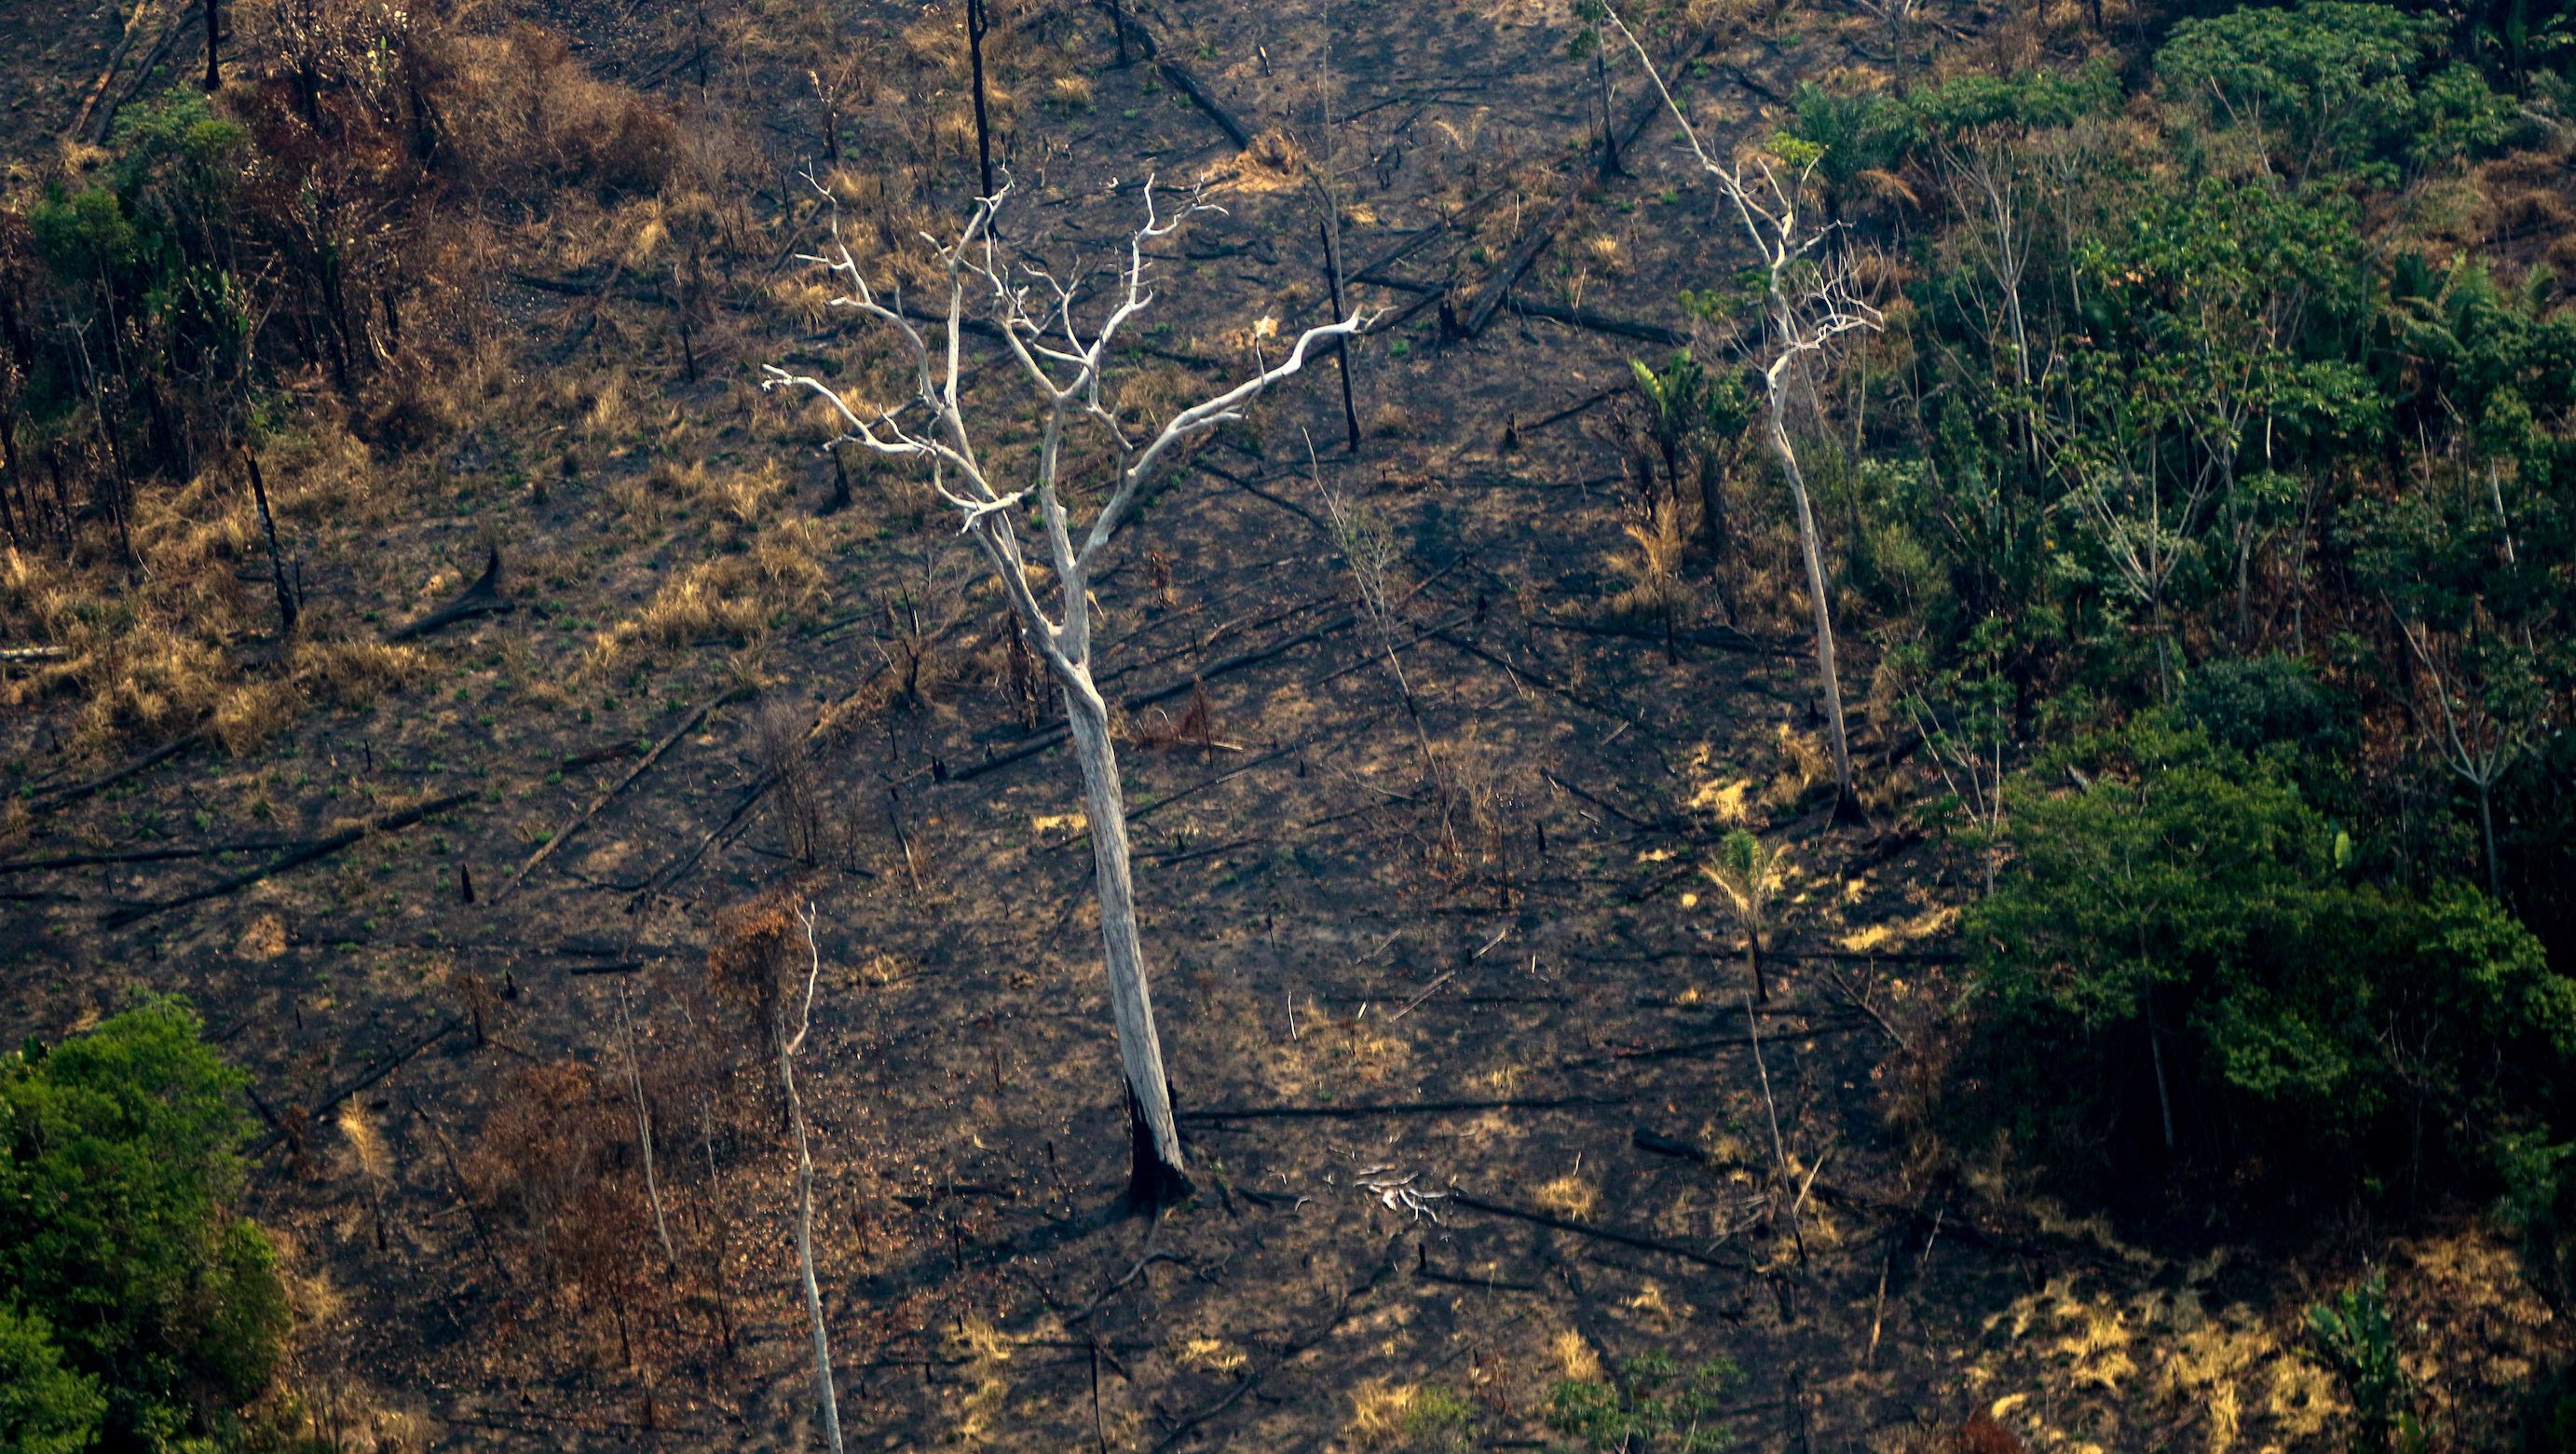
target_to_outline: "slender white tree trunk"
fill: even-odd
[[[1856,810],[1843,706],[1839,688],[1826,578],[1819,540],[1804,476],[1782,417],[1782,399],[1775,387],[1766,407],[1771,443],[1792,493],[1813,610],[1817,658],[1833,750],[1838,793],[1837,814]]]
[[[1158,1205],[1187,1194],[1188,1187],[1151,1002],[1133,896],[1123,790],[1104,703],[1084,666],[1074,666],[1059,679],[1072,741],[1082,777],[1088,827],[1094,854],[1102,937],[1113,1016],[1128,1093],[1134,1149],[1130,1194],[1139,1205]]]
[[[798,915],[808,942],[812,962],[799,1029],[791,1039],[784,1032],[784,1008],[779,1016],[779,1068],[795,1138],[798,1201],[796,1234],[801,1286],[809,1319],[819,1410],[831,1454],[845,1454],[825,1314],[819,1288],[813,1249],[814,1164],[792,1064],[810,1029],[810,1010],[820,962],[811,906]]]
[[[815,1265],[812,1236],[813,1220],[814,1167],[810,1154],[800,1100],[795,1089],[791,1050],[781,1047],[780,1068],[796,1138],[798,1214],[797,1237],[801,1285],[809,1320],[819,1409],[831,1454],[842,1454],[844,1446],[838,1413],[828,1335]]]

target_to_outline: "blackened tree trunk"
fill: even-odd
[[[989,197],[996,193],[990,142],[983,41],[988,29],[988,20],[984,0],[967,0],[967,21],[981,190],[980,196]]]
[[[292,636],[297,626],[299,605],[284,566],[277,533],[263,474],[255,453],[245,445],[243,455],[266,543],[280,618],[281,636]]]

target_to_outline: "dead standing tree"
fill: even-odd
[[[1224,392],[1181,411],[1144,441],[1131,436],[1101,394],[1118,332],[1155,301],[1147,282],[1146,250],[1210,205],[1193,199],[1167,219],[1157,215],[1151,178],[1147,179],[1144,224],[1133,233],[1104,320],[1087,334],[1076,316],[1083,292],[1027,262],[1008,278],[994,246],[993,220],[1013,189],[1007,185],[979,201],[953,244],[927,238],[946,274],[947,296],[935,346],[904,311],[899,290],[880,295],[833,228],[830,256],[806,258],[836,275],[852,292],[832,301],[890,329],[911,372],[911,399],[867,414],[822,380],[771,368],[765,386],[808,389],[838,413],[846,429],[825,447],[853,444],[884,456],[925,461],[940,500],[956,509],[1011,605],[1027,643],[1059,688],[1079,768],[1093,849],[1107,977],[1128,1096],[1132,1142],[1131,1201],[1155,1207],[1185,1194],[1188,1186],[1152,1011],[1132,888],[1123,794],[1107,708],[1092,675],[1090,582],[1097,559],[1124,522],[1142,487],[1180,444],[1230,421],[1267,386],[1299,371],[1318,342],[1353,335],[1366,325],[1358,315],[1305,331],[1284,360]],[[969,424],[960,393],[969,292],[978,294],[1008,353],[1037,394],[1042,418],[1025,485],[997,490],[977,429]],[[1087,427],[1106,435],[1115,468],[1079,541],[1058,484],[1069,438]],[[1017,516],[1032,510],[1057,599],[1052,609],[1039,599]]]
[[[1837,670],[1826,573],[1805,475],[1787,425],[1790,380],[1813,360],[1824,360],[1843,333],[1880,330],[1884,318],[1858,294],[1845,255],[1825,245],[1837,229],[1808,220],[1801,205],[1809,178],[1822,154],[1774,157],[1761,154],[1729,166],[1707,150],[1641,44],[1614,9],[1607,18],[1638,56],[1702,169],[1714,180],[1756,252],[1761,330],[1753,358],[1764,383],[1765,436],[1791,492],[1813,611],[1818,668],[1835,761],[1838,817],[1858,812]]]

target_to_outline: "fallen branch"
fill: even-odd
[[[1552,1109],[1627,1104],[1633,1097],[1604,1097],[1518,1098],[1293,1106],[1278,1105],[1205,1108],[1175,1112],[1178,1120],[1202,1123],[1254,1119],[1329,1119],[1418,1114],[1439,1114],[1494,1110]]]
[[[1228,657],[1174,683],[1125,700],[1121,706],[1130,716],[1144,707],[1187,694],[1202,683],[1278,657],[1351,627],[1356,621],[1356,616],[1346,613],[1326,623],[1273,644]],[[1028,758],[1064,742],[1070,729],[1060,724],[1024,739],[1009,749],[967,766],[948,770],[948,781],[966,781]]]
[[[1749,1273],[1750,1269],[1746,1262],[1726,1260],[1665,1240],[1580,1222],[1531,1209],[1486,1199],[1452,1187],[1447,1199],[1461,1206],[1638,1249],[1652,1251],[1718,1269]]]
[[[1526,680],[1532,685],[1574,704],[1623,724],[1634,726],[1634,721],[1615,705],[1596,700],[1558,684],[1533,669],[1511,661],[1450,631],[1441,630],[1431,633],[1432,637],[1462,653],[1484,661],[1503,670],[1517,680]]]
[[[1266,1377],[1330,1336],[1348,1316],[1355,1301],[1374,1291],[1401,1267],[1400,1240],[1390,1247],[1389,1255],[1371,1275],[1338,1295],[1332,1312],[1304,1333],[1291,1335],[1261,1372],[1241,1379],[1230,1391],[1199,1411],[1184,1418],[1155,1446],[1155,1454],[1165,1454],[1209,1420],[1223,1413],[1259,1385]]]
[[[385,814],[311,842],[260,867],[177,897],[128,907],[102,919],[101,928],[120,929],[165,912],[234,893],[271,877],[330,856],[374,833],[398,830],[472,799],[473,793],[460,791],[389,814]]]
[[[740,688],[721,693],[696,706],[650,750],[634,768],[596,797],[543,843],[511,875],[504,887],[514,887],[613,800],[622,794],[656,764],[679,739],[697,727],[716,706],[740,694]]]
[[[186,733],[139,757],[86,781],[35,795],[27,802],[32,813],[49,812],[89,796],[171,758],[202,741],[206,735],[200,730]]]

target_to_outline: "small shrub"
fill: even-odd
[[[2358,1428],[2354,1447],[2369,1454],[2411,1454],[2429,1447],[2427,1435],[2407,1406],[2414,1394],[2414,1383],[2401,1364],[2398,1337],[2388,1309],[2384,1278],[2376,1273],[2369,1280],[2338,1294],[2333,1301],[2309,1306],[2308,1327],[2312,1353],[2340,1378],[2353,1404]]]
[[[1548,1392],[1545,1416],[1550,1427],[1596,1451],[1672,1451],[1676,1454],[1713,1454],[1730,1446],[1727,1431],[1717,1423],[1720,1396],[1738,1377],[1734,1364],[1718,1358],[1683,1369],[1669,1354],[1654,1352],[1623,1360],[1615,1371],[1596,1381],[1573,1378],[1558,1381]]]

